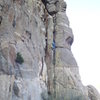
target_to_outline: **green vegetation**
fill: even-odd
[[[17,54],[16,61],[15,59],[16,63],[22,64],[23,62],[24,64],[24,60],[21,54],[20,53],[19,51]]]

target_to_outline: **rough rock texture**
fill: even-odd
[[[88,95],[90,99],[91,100],[100,100],[100,94],[98,92],[93,86],[89,85],[88,87],[87,85],[88,91]]]
[[[100,100],[100,96],[98,92],[91,86],[86,87],[82,85],[81,79],[80,78],[78,66],[75,60],[71,51],[71,46],[73,42],[74,38],[73,35],[72,30],[69,25],[69,21],[68,18],[66,14],[66,7],[67,7],[66,3],[62,0],[0,0],[0,91],[0,100]],[[24,62],[21,64],[17,61],[22,58],[24,59]],[[20,58],[19,56],[17,60],[17,53],[20,53],[21,57]]]

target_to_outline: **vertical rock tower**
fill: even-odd
[[[81,81],[80,78],[78,66],[75,60],[71,51],[71,46],[74,40],[72,30],[70,27],[68,18],[66,14],[66,8],[67,6],[64,0],[0,0],[0,91],[0,100],[100,100],[100,96],[99,94],[93,86],[89,86],[87,87],[83,86]]]
[[[48,16],[50,16],[53,24],[53,28],[52,28],[53,30],[51,32],[50,26],[52,26],[52,25],[49,25],[50,20],[49,22],[48,20],[48,24],[49,26],[47,30],[49,29],[50,31],[47,32],[47,45],[46,60],[48,75],[48,88],[49,94],[53,96],[53,98],[56,98],[56,100],[78,100],[78,98],[84,98],[81,100],[88,100],[88,94],[86,88],[82,85],[79,74],[79,70],[76,62],[71,51],[71,46],[73,42],[73,35],[72,30],[69,25],[69,21],[67,16],[66,13],[66,3],[62,0],[47,0],[43,1],[45,5],[46,9],[48,13]],[[52,43],[53,43],[53,48],[50,48]],[[51,37],[50,35],[53,33],[53,34]],[[50,37],[51,41],[49,39]],[[52,98],[51,100],[53,100]]]

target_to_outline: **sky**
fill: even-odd
[[[72,28],[74,36],[74,42],[72,46],[72,50],[74,57],[75,57],[79,67],[79,71],[81,76],[81,79],[84,85],[90,85],[90,84],[96,87],[100,93],[100,0],[65,0],[67,3],[67,12],[66,12],[70,22],[70,27]]]

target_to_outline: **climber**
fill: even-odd
[[[55,41],[53,39],[52,48],[54,50],[56,48]]]

